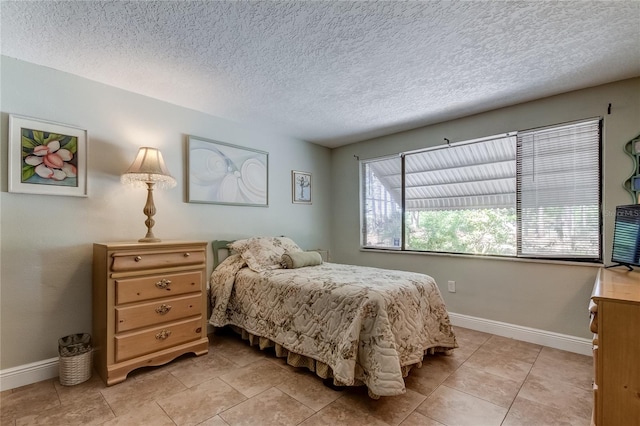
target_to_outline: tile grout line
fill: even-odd
[[[153,403],[157,405],[174,424],[174,425],[178,426],[176,422],[166,411],[158,402],[156,398],[155,400],[154,398]],[[208,420],[207,418],[205,421]]]
[[[503,425],[513,406],[521,391],[530,375],[533,368],[534,368],[535,364],[538,360],[539,356],[543,349],[543,345],[539,350],[535,358],[535,359],[520,386],[518,389],[518,391],[512,401],[501,423],[501,425]]]
[[[493,336],[496,335],[491,334],[489,338],[480,345],[458,366],[455,371],[446,377],[436,389],[438,389],[441,385],[448,388],[465,394],[502,408],[507,408],[507,410],[500,424],[502,425],[506,419],[516,398],[529,375],[542,350],[542,345],[539,349],[535,359],[525,377],[520,385],[519,389],[508,408],[496,404],[493,402],[486,399],[456,388],[453,388],[444,384],[447,378],[448,378],[467,362],[472,356],[490,341]],[[430,393],[436,392],[435,390]]]
[[[463,361],[448,375],[441,381],[438,384],[425,398],[418,406],[418,407],[428,399],[436,390],[442,386],[453,389],[443,384],[448,378],[462,367],[467,361],[470,358],[485,344],[489,341],[492,335],[491,335],[483,342]],[[429,416],[422,413],[417,412],[417,407],[403,419],[403,421],[413,413],[417,413],[431,420],[441,423],[441,421],[433,418]],[[472,397],[473,395],[468,394]],[[443,424],[447,426],[449,425]]]

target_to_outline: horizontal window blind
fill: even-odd
[[[518,255],[532,257],[587,258],[597,260],[601,258],[600,229],[600,119],[584,121],[520,132],[517,135],[517,177]]]

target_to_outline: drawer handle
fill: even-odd
[[[155,335],[155,338],[158,340],[164,340],[168,338],[171,334],[171,331],[167,330],[162,330],[161,332]]]
[[[140,262],[142,259],[142,257],[140,256],[136,256],[134,259],[135,262]]]
[[[171,310],[172,306],[171,305],[163,304],[159,306],[154,311],[158,313],[158,314],[163,315],[167,313]]]
[[[155,283],[155,286],[160,289],[168,289],[169,285],[170,287],[171,281],[167,279],[165,279],[164,278],[159,281]]]
[[[184,257],[189,257],[190,255],[189,251],[188,253],[187,251],[185,254],[184,252]]]

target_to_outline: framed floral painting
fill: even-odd
[[[87,197],[87,131],[73,126],[16,115],[9,115],[8,175],[8,192],[21,193]]]

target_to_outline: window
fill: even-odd
[[[362,161],[362,247],[418,251],[585,260],[601,260],[600,212],[600,121],[596,119],[463,142],[425,150],[405,153],[392,157]]]
[[[362,241],[364,246],[369,247],[400,249],[402,237],[402,198],[401,189],[402,185],[401,156],[368,161],[362,163],[362,181],[364,185],[362,202],[363,208],[363,232]]]

